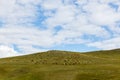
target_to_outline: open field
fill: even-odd
[[[120,80],[120,50],[118,49],[116,50],[104,51],[100,51],[84,53],[73,52],[61,51],[51,51],[39,53],[37,53],[29,55],[17,57],[7,58],[0,59],[0,80]]]

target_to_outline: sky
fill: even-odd
[[[72,51],[83,52],[99,50],[108,50],[113,49],[120,48],[120,0],[0,0],[0,57],[4,57],[15,56],[45,51],[50,50],[63,50]]]

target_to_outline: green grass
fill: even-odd
[[[75,52],[61,51],[50,51],[39,53],[32,54],[23,56],[7,58],[0,59],[0,80],[120,80],[120,51],[119,49],[117,50],[103,51],[99,51],[84,53]]]

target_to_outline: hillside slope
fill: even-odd
[[[37,53],[32,54],[23,56],[7,58],[0,59],[0,80],[120,80],[120,51],[118,48],[118,50],[100,51],[91,52],[85,53],[74,52],[62,51],[56,51],[54,50],[45,52]]]
[[[95,52],[83,53],[75,52],[61,51],[57,51],[54,50],[45,52],[37,53],[36,53],[28,55],[16,57],[10,58],[1,59],[0,62],[1,63],[6,63],[11,64],[9,63],[24,64],[48,64],[63,65],[70,65],[85,64],[97,64],[100,63],[98,64],[102,63],[100,64],[110,63],[115,61],[115,63],[117,59],[120,59],[120,56],[119,51],[114,50],[112,51],[99,51]]]
[[[86,55],[94,57],[104,58],[114,60],[120,60],[120,49],[116,49],[112,50],[101,51],[87,52]]]

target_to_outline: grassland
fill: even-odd
[[[6,58],[0,59],[0,80],[120,80],[120,49],[116,49],[116,50],[103,51],[99,51],[83,53],[76,52],[60,51],[54,51],[56,50],[50,51],[28,55],[16,57]]]

